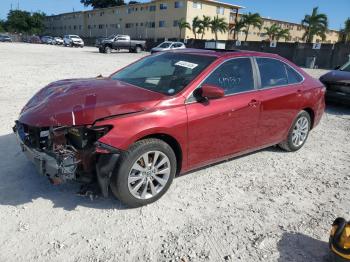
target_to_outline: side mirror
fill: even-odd
[[[216,99],[223,97],[224,97],[225,94],[223,89],[217,86],[208,84],[204,84],[200,87],[202,88],[197,89],[195,93],[195,97],[200,98],[203,100]]]
[[[334,70],[338,70],[342,67],[339,65],[338,65],[334,68]]]

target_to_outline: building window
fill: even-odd
[[[193,8],[198,9],[202,9],[202,3],[198,2],[193,2]]]
[[[184,5],[182,1],[175,1],[174,6],[174,8],[182,8]]]
[[[178,20],[174,20],[173,23],[173,27],[178,27],[179,23],[179,21]]]
[[[151,5],[149,8],[149,11],[156,11],[156,6],[155,5]]]
[[[75,26],[74,24],[73,29],[76,30],[77,28],[76,24]]]
[[[150,22],[149,25],[150,28],[155,28],[155,22]]]
[[[159,21],[159,27],[165,27],[165,22],[166,21],[163,20]]]
[[[132,13],[133,9],[134,8],[128,8],[127,11],[128,14]]]
[[[140,11],[143,11],[143,7],[140,7]]]
[[[167,8],[167,4],[165,3],[161,3],[160,6],[160,10],[166,10]]]
[[[142,21],[140,24],[141,28],[143,25]]]
[[[103,23],[102,25],[101,23],[98,27],[99,29],[103,29],[104,27]]]
[[[217,7],[216,13],[222,15],[224,15],[224,7]]]
[[[100,12],[100,16],[104,16],[104,12]]]
[[[82,30],[82,25],[79,25],[79,30]]]
[[[125,26],[125,28],[131,28],[135,25],[132,23],[126,23]]]

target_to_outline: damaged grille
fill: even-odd
[[[96,149],[95,142],[101,137],[109,131],[110,127],[88,127],[84,126],[76,127],[37,127],[29,126],[17,121],[14,130],[24,145],[45,156],[39,159],[40,163],[41,173],[48,176],[53,183],[59,183],[66,180],[75,179],[82,180],[87,183],[92,177],[95,172]]]

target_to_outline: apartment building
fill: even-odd
[[[48,16],[45,21],[46,33],[54,35],[77,34],[84,37],[95,37],[108,36],[114,34],[126,34],[136,39],[175,39],[180,37],[180,31],[178,27],[178,21],[184,19],[191,24],[194,17],[206,15],[212,17],[217,15],[224,18],[228,22],[232,20],[233,14],[237,14],[240,6],[225,3],[212,0],[156,0],[147,3],[143,3],[78,12],[67,13],[58,15]],[[187,29],[181,31],[181,38],[185,38],[189,39],[194,37],[191,30]],[[218,33],[218,40],[228,40],[228,33]],[[213,39],[214,35],[209,29],[205,33],[205,39]]]
[[[105,37],[114,34],[126,34],[135,39],[153,39],[157,40],[170,39],[168,40],[180,38],[180,31],[178,27],[178,21],[184,19],[191,24],[194,17],[199,16],[200,18],[204,15],[212,17],[217,16],[225,19],[229,25],[229,28],[233,28],[236,20],[240,18],[239,10],[244,7],[213,0],[154,0],[149,2],[122,6],[61,14],[47,17],[45,22],[46,30],[46,34],[58,36],[62,36],[66,34],[76,34],[85,37]],[[264,23],[261,29],[251,28],[248,37],[248,41],[256,41],[269,40],[264,27],[269,27],[273,24],[277,24],[290,30],[290,38],[285,41],[291,42],[301,42],[305,29],[299,24],[267,18],[263,18]],[[327,38],[325,42],[334,43],[338,41],[340,32],[332,30],[327,31]],[[218,40],[233,39],[233,32],[218,33]],[[194,38],[193,32],[189,29],[185,29],[181,34],[181,38],[189,39]],[[206,30],[204,39],[215,39],[214,35],[210,30]],[[245,41],[245,33],[241,31],[238,35],[238,40]],[[315,41],[322,41],[318,36]]]
[[[267,18],[263,18],[263,24],[261,29],[255,28],[250,28],[250,31],[248,35],[247,41],[259,41],[268,40],[269,36],[266,33],[265,27],[269,27],[276,23],[279,26],[283,29],[288,29],[290,33],[289,39],[280,39],[280,41],[293,42],[303,42],[302,38],[305,33],[304,27],[300,24],[289,22],[278,20]],[[326,38],[323,42],[330,43],[334,43],[338,42],[339,38],[339,31],[332,30],[328,30],[326,34]],[[242,30],[238,35],[238,40],[243,41],[245,40],[246,35]],[[322,40],[320,37],[315,37],[314,41],[318,42],[322,42]],[[229,38],[233,38],[232,32],[229,36]],[[237,19],[240,19],[241,14],[239,14]]]

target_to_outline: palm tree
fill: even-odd
[[[326,33],[328,26],[328,19],[326,14],[319,14],[318,11],[318,7],[314,7],[311,15],[305,15],[305,17],[302,21],[302,25],[305,27],[305,33],[303,36],[303,40],[306,40],[306,42],[311,43],[313,42],[314,36],[320,36],[323,42],[326,38]]]
[[[201,39],[205,38],[204,37],[205,31],[210,28],[211,24],[211,17],[209,16],[203,15],[203,19],[199,21],[201,22],[201,28],[202,30],[201,35]]]
[[[276,36],[276,40],[279,41],[279,39],[284,38],[286,42],[290,37],[290,31],[289,29],[285,29],[279,28],[281,29],[277,32]]]
[[[191,29],[190,25],[187,21],[186,23],[186,20],[182,18],[182,20],[181,18],[178,22],[179,34],[179,42],[182,36],[182,30],[187,28],[190,29]]]
[[[344,41],[346,42],[350,42],[350,18],[348,18],[345,22],[345,27],[342,31],[344,35]]]
[[[243,30],[246,26],[245,21],[244,23],[243,19],[240,19],[234,26],[232,30],[231,29],[231,34],[233,31],[234,36],[233,34],[233,39],[236,40],[238,40],[235,38],[238,38],[238,33]]]
[[[253,13],[249,12],[248,14],[244,14],[242,15],[242,19],[245,24],[245,30],[244,30],[246,34],[245,41],[247,41],[249,32],[251,26],[254,28],[259,28],[260,30],[263,24],[263,21],[259,13]]]
[[[210,27],[213,34],[215,34],[215,39],[217,42],[218,38],[218,32],[223,33],[227,32],[228,28],[228,25],[224,18],[219,18],[218,15],[212,19],[210,23]]]
[[[274,41],[276,36],[281,29],[281,27],[276,24],[273,24],[269,27],[264,27],[265,31],[266,29],[266,34],[269,38],[270,41]]]
[[[198,16],[197,16],[193,18],[192,23],[192,31],[194,35],[195,39],[197,39],[197,34],[201,34],[203,31],[204,30],[202,26],[202,22],[199,18]]]

